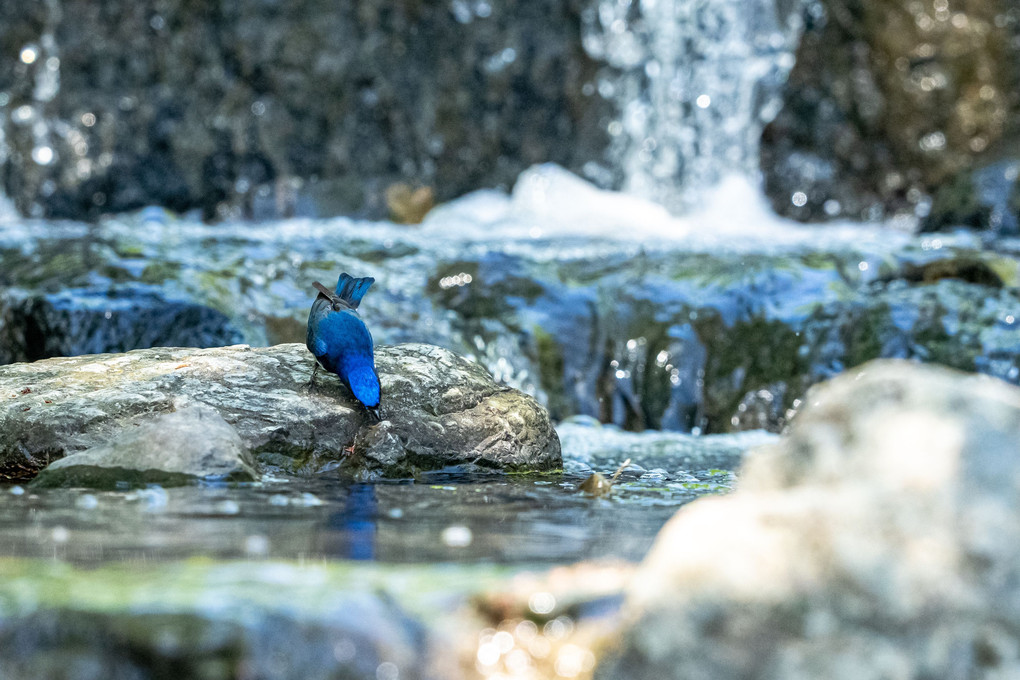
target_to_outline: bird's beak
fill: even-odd
[[[379,411],[379,406],[375,407],[366,407],[366,409],[372,417],[376,422],[381,422],[381,417]]]

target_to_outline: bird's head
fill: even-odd
[[[348,379],[351,390],[356,398],[369,410],[378,409],[381,396],[381,389],[379,379],[373,367],[366,365],[352,370],[348,375]]]

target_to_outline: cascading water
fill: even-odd
[[[794,52],[802,26],[799,1],[753,0],[601,0],[586,11],[584,45],[589,54],[609,65],[596,86],[600,94],[619,103],[619,119],[610,123],[609,132],[613,139],[608,165],[622,174],[622,190],[657,201],[677,213],[696,206],[702,191],[713,186],[729,174],[738,174],[758,186],[759,140],[763,127],[779,112],[781,88],[794,62]]]

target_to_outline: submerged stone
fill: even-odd
[[[261,466],[293,472],[313,472],[339,468],[344,475],[397,476],[459,464],[471,464],[498,470],[547,470],[561,467],[559,442],[546,411],[531,397],[495,383],[482,367],[438,347],[411,345],[377,348],[376,361],[383,388],[382,423],[375,423],[335,377],[320,375],[315,385],[308,386],[314,360],[302,345],[294,344],[255,349],[243,345],[209,349],[157,348],[116,355],[91,355],[0,367],[0,466],[35,461],[41,463],[109,444],[142,416],[173,410],[192,402],[213,408],[233,428]]]
[[[1016,502],[1020,467],[1015,445],[1020,438],[1020,390],[994,379],[904,362],[872,362],[811,390],[787,437],[749,456],[735,494],[698,501],[680,510],[664,529],[629,586],[624,619],[631,621],[620,645],[600,662],[595,678],[697,677],[779,679],[821,677],[845,680],[868,676],[1005,678],[1020,673],[1020,662],[1012,645],[1020,613],[1020,508]]]
[[[260,476],[249,453],[234,428],[224,420],[215,409],[202,405],[190,405],[173,412],[148,417],[142,416],[135,422],[125,423],[124,428],[109,441],[50,463],[32,483],[38,487],[84,487],[113,489],[129,485],[157,484],[166,487],[187,483],[200,479],[211,481],[256,481]]]

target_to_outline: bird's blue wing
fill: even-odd
[[[328,354],[328,348],[325,341],[321,338],[315,338],[310,348],[313,354],[318,358],[325,358]]]

